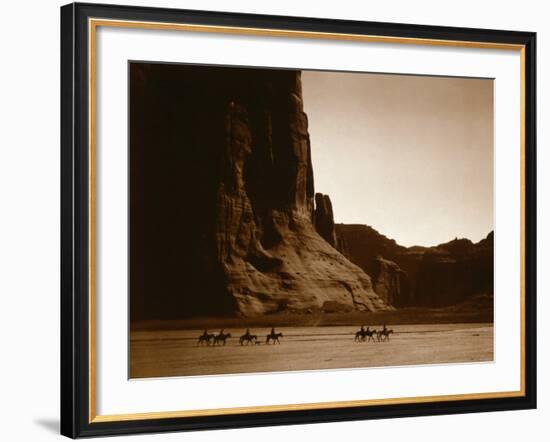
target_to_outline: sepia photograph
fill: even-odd
[[[185,431],[237,429],[356,421],[414,417],[469,414],[537,408],[537,215],[537,32],[513,30],[493,12],[451,24],[445,17],[388,21],[388,15],[276,14],[243,8],[236,12],[158,7],[75,3],[61,6],[58,67],[60,75],[60,159],[51,170],[60,172],[60,204],[50,204],[60,220],[60,313],[46,317],[60,318],[58,369],[60,393],[60,433],[71,438]],[[381,423],[378,438],[388,438],[386,425]]]
[[[436,364],[483,363],[494,361],[494,167],[494,79],[159,63],[132,60],[129,64],[129,218],[129,378],[143,378],[343,369]]]

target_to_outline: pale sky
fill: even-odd
[[[328,194],[332,200],[336,222],[366,224],[405,246],[418,245],[431,246],[459,237],[466,237],[476,242],[485,237],[493,228],[493,80],[474,79],[302,71],[304,109],[308,116],[315,186],[315,191]]]

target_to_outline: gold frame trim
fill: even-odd
[[[250,413],[307,410],[317,410],[333,408],[356,407],[483,399],[509,398],[525,396],[525,295],[525,147],[525,109],[526,103],[525,56],[525,45],[449,40],[317,32],[223,26],[198,25],[89,18],[88,22],[89,48],[89,76],[88,80],[89,90],[89,224],[89,346],[89,408],[88,421],[91,423],[224,415],[233,415]],[[96,415],[96,287],[95,283],[96,267],[96,74],[96,31],[99,26],[108,27],[227,34],[318,39],[379,43],[490,49],[520,51],[520,169],[520,207],[521,211],[520,246],[520,390],[514,391],[377,399],[293,404],[224,408],[104,415]]]

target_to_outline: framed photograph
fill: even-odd
[[[535,33],[72,3],[61,7],[61,433],[72,437],[306,423],[536,408],[536,218],[535,89],[536,37]]]

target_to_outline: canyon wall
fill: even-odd
[[[408,248],[400,245],[366,225],[356,225],[336,224],[335,228],[338,242],[341,246],[341,250],[349,259],[371,275],[375,290],[385,301],[396,307],[414,306],[431,307],[442,307],[460,303],[472,296],[480,294],[493,295],[493,280],[494,236],[492,231],[485,239],[475,243],[467,239],[457,239],[432,247],[413,246]]]
[[[250,316],[279,312],[350,311],[374,311],[391,308],[375,293],[369,275],[337,250],[334,227],[326,224],[333,216],[329,198],[320,197],[315,210],[313,172],[307,117],[303,110],[300,72],[291,70],[215,69],[206,67],[131,63],[130,234],[131,238],[130,279],[133,318],[177,318],[214,315],[241,315]]]

